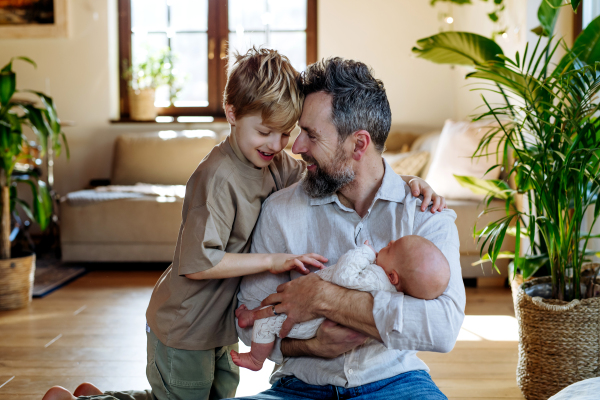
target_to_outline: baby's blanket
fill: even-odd
[[[173,198],[179,198],[183,199],[185,195],[185,185],[157,185],[142,183],[138,183],[135,185],[115,185],[103,186],[90,190],[83,190],[69,193],[65,197],[65,201],[74,206],[81,206],[99,202],[123,199],[146,197]]]

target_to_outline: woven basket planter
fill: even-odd
[[[0,260],[0,310],[11,310],[25,307],[31,302],[35,268],[35,254],[31,254],[22,257]]]
[[[525,398],[529,400],[545,400],[571,384],[581,380],[600,376],[600,298],[592,298],[568,302],[557,300],[548,300],[537,297],[530,297],[525,293],[524,289],[540,283],[552,282],[550,276],[525,282],[518,288],[515,299],[515,311],[519,326],[519,358],[517,370],[517,382]]]

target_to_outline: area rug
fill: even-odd
[[[60,260],[52,259],[41,259],[36,261],[36,266],[33,290],[33,297],[42,297],[61,287],[83,275],[87,272],[86,268],[74,266],[66,266],[62,264]]]

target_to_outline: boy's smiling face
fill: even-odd
[[[290,136],[290,132],[280,132],[263,124],[263,121],[260,112],[246,115],[240,118],[236,118],[230,106],[226,106],[226,112],[227,118],[232,127],[233,134],[235,134],[237,143],[242,153],[252,164],[258,168],[262,168],[268,166],[276,154],[280,152],[287,146]]]

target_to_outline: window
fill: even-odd
[[[174,53],[173,69],[175,76],[182,82],[182,86],[173,105],[169,106],[169,86],[163,86],[157,89],[155,104],[161,116],[222,116],[222,95],[226,81],[226,55],[234,51],[244,52],[253,45],[277,49],[288,57],[297,70],[304,70],[306,65],[316,61],[316,0],[119,0],[119,34],[121,67],[120,98],[121,119],[126,119],[128,115],[127,81],[122,77],[126,65],[135,65],[151,53],[168,48]]]
[[[600,15],[600,3],[596,0],[585,0],[581,3],[583,4],[582,20],[583,28],[584,28],[593,20]]]

